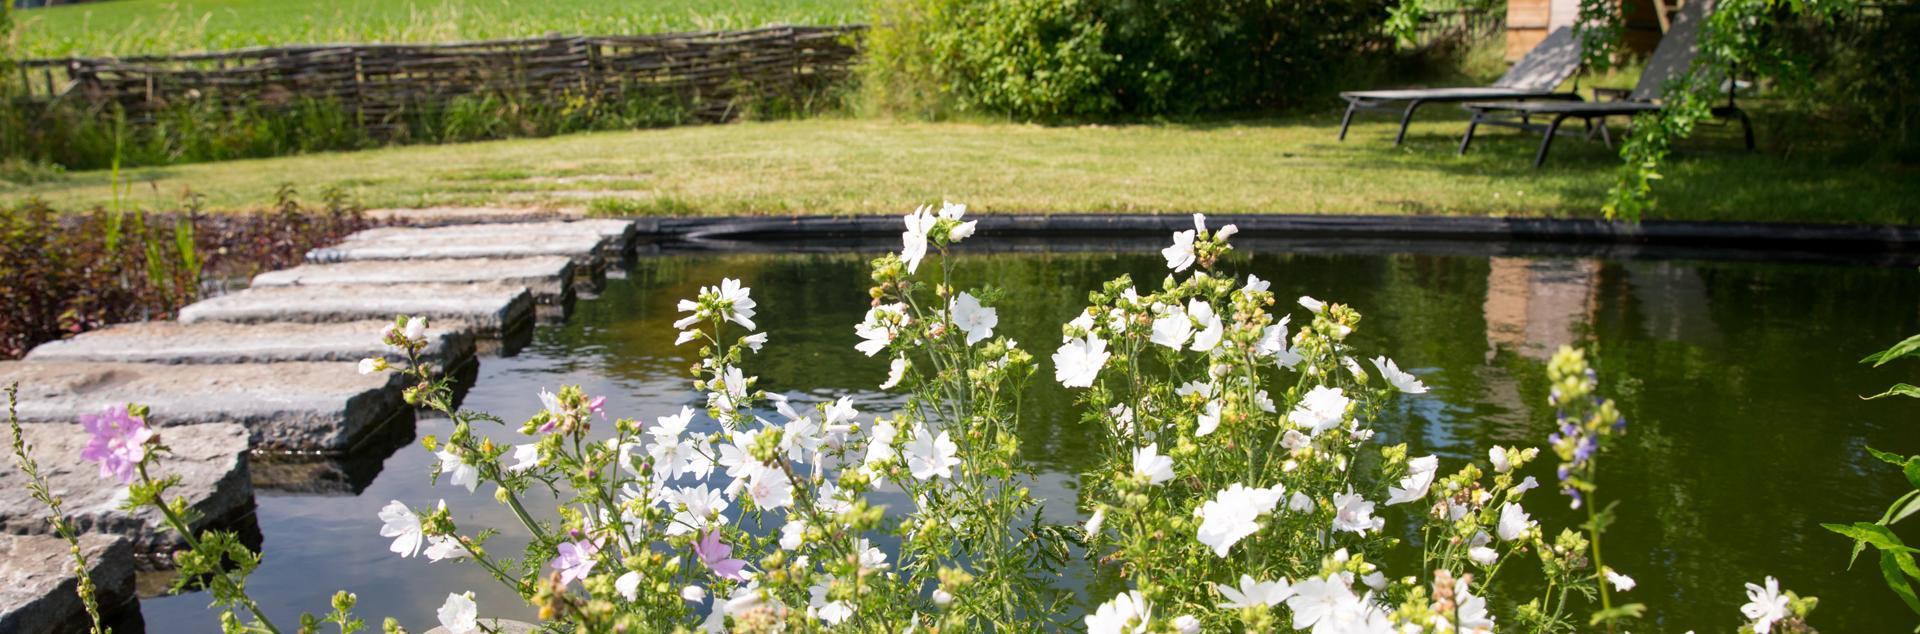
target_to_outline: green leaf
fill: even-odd
[[[1913,566],[1911,555],[1905,555],[1906,562],[1899,561],[1900,556],[1893,553],[1882,552],[1881,567],[1883,578],[1890,589],[1894,591],[1916,614],[1920,614],[1920,601],[1902,569]]]
[[[1920,387],[1904,383],[1898,383],[1881,393],[1868,396],[1862,397],[1863,400],[1874,400],[1890,396],[1904,396],[1914,398],[1920,398]]]
[[[1882,451],[1868,447],[1868,451],[1876,458],[1884,462],[1901,467],[1910,484],[1920,490],[1920,456],[1908,457]]]
[[[1920,352],[1920,335],[1915,335],[1898,343],[1886,350],[1871,354],[1861,360],[1861,363],[1872,363],[1875,368],[1893,360]]]
[[[1901,455],[1875,449],[1870,446],[1866,448],[1874,457],[1886,463],[1898,466],[1904,466],[1909,460],[1909,458]]]
[[[1887,527],[1880,524],[1867,522],[1858,522],[1851,525],[1833,524],[1822,524],[1823,527],[1831,531],[1854,539],[1856,542],[1849,560],[1849,570],[1865,545],[1870,545],[1883,552],[1911,553],[1920,551],[1908,546]]]
[[[1889,518],[1881,523],[1888,525],[1899,522],[1920,511],[1920,497],[1913,494],[1920,494],[1920,491],[1909,492],[1909,496],[1914,496],[1907,503],[1896,512],[1891,514]]]
[[[1627,618],[1639,618],[1644,614],[1646,607],[1638,602],[1614,607],[1608,610],[1597,611],[1590,617],[1589,626],[1596,626],[1603,622],[1614,621]]]

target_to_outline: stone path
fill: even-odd
[[[442,368],[471,368],[475,355],[513,348],[552,307],[561,315],[579,293],[591,293],[609,266],[631,254],[635,225],[621,220],[536,221],[369,229],[307,254],[308,264],[258,276],[249,289],[183,307],[178,322],[119,325],[40,346],[21,361],[0,363],[0,384],[20,382],[20,414],[39,461],[90,540],[123,535],[132,541],[102,551],[104,564],[127,563],[123,551],[164,552],[177,545],[152,530],[151,517],[128,516],[115,508],[126,488],[98,477],[97,466],[77,459],[87,437],[76,423],[77,415],[131,402],[147,405],[164,442],[176,453],[161,463],[184,478],[179,492],[214,522],[250,514],[256,487],[302,495],[356,493],[392,451],[411,442],[414,411],[402,401],[403,382],[395,374],[360,375],[355,362],[368,356],[394,356],[377,341],[381,330],[399,314],[428,316],[431,360]],[[11,583],[0,596],[0,632],[58,630],[73,624],[71,577],[36,569],[32,583]],[[0,534],[44,533],[46,513],[29,496],[10,460],[0,470]],[[0,557],[0,582],[17,568],[67,554],[63,544],[0,541],[0,554],[13,547],[22,555]],[[428,224],[499,218],[494,210],[440,210]],[[265,473],[248,468],[259,457]]]
[[[74,572],[68,544],[58,537],[39,535],[0,535],[0,632],[39,633],[81,632],[87,629],[85,608],[77,594],[78,579]],[[95,585],[102,611],[124,608],[134,597],[135,570],[132,549],[126,539],[110,535],[88,534],[81,537],[81,550],[90,563],[89,576]]]

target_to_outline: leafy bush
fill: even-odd
[[[1298,105],[1325,96],[1342,76],[1390,47],[1391,38],[1382,27],[1390,2],[1376,0],[877,0],[863,75],[872,107],[922,116],[964,110],[1039,119],[1104,114],[1188,114]]]

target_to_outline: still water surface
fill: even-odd
[[[1913,620],[1869,564],[1847,572],[1848,542],[1817,527],[1819,522],[1872,520],[1906,485],[1898,474],[1869,460],[1865,447],[1920,454],[1912,400],[1864,402],[1857,397],[1909,378],[1909,367],[1870,370],[1855,361],[1920,329],[1920,276],[1908,267],[1658,258],[1414,254],[1376,245],[1348,253],[1246,252],[1222,269],[1272,280],[1278,297],[1305,295],[1352,304],[1366,316],[1354,340],[1362,351],[1383,351],[1432,387],[1378,424],[1382,440],[1442,456],[1445,471],[1484,455],[1490,444],[1543,446],[1554,416],[1545,403],[1545,360],[1562,343],[1592,348],[1605,393],[1618,401],[1630,422],[1629,435],[1607,461],[1603,481],[1608,497],[1625,501],[1608,539],[1609,563],[1639,580],[1630,598],[1648,604],[1654,620],[1643,631],[1730,631],[1738,626],[1743,583],[1774,574],[1787,587],[1823,598],[1814,623],[1827,632],[1905,632]],[[540,328],[517,356],[484,358],[465,406],[519,421],[538,411],[537,390],[571,383],[608,396],[611,414],[651,419],[700,400],[685,379],[691,351],[672,347],[674,303],[726,275],[751,285],[771,346],[748,363],[764,387],[805,401],[853,395],[863,412],[883,412],[898,401],[877,391],[887,364],[855,352],[852,327],[865,311],[866,254],[735,254],[644,257],[596,299],[581,301],[566,325]],[[487,493],[428,484],[432,456],[415,442],[390,453],[359,458],[364,480],[326,494],[260,492],[258,511],[266,561],[252,581],[255,595],[284,628],[301,610],[323,612],[334,589],[354,591],[369,622],[391,615],[418,632],[434,625],[433,611],[450,591],[476,590],[483,616],[526,616],[515,597],[472,567],[392,557],[378,533],[377,509],[394,498],[420,509],[445,498],[463,529],[518,527]],[[1050,350],[1062,324],[1084,305],[1086,291],[1123,272],[1150,286],[1167,273],[1156,253],[1029,253],[967,254],[959,268],[962,287],[988,283],[1006,289],[999,330],[1035,350]],[[1022,442],[1053,521],[1077,521],[1074,483],[1095,434],[1070,413],[1071,397],[1042,368]],[[203,594],[146,600],[142,608],[150,632],[217,631]],[[1579,521],[1550,490],[1529,495],[1531,512],[1554,532]],[[1082,567],[1067,584],[1095,590],[1104,601],[1114,582]],[[446,421],[421,420],[416,434],[446,434]],[[1551,483],[1551,457],[1530,474]],[[517,552],[519,542],[499,541],[494,552]],[[1388,514],[1389,526],[1407,526],[1404,516]]]

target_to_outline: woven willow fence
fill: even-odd
[[[33,101],[75,100],[98,107],[117,103],[136,121],[172,104],[205,100],[226,108],[269,108],[303,99],[334,100],[376,131],[396,125],[397,115],[407,110],[443,105],[460,96],[484,93],[590,98],[649,91],[682,99],[698,119],[728,119],[741,96],[801,96],[845,79],[857,50],[853,36],[864,29],[863,25],[819,27],[781,26],[739,31],[604,37],[562,37],[420,45],[376,44],[268,47],[199,54],[113,58],[28,59],[16,65]]]

